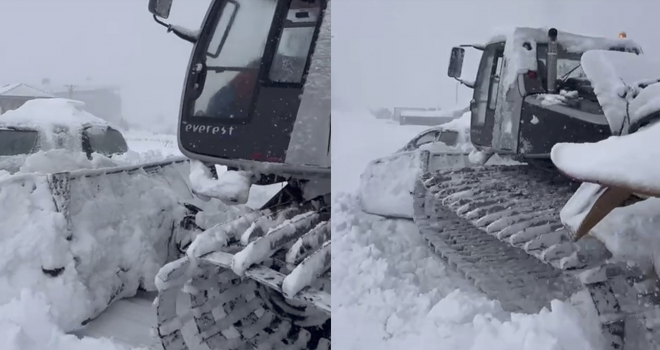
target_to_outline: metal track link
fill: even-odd
[[[571,241],[559,218],[559,212],[579,185],[557,175],[524,165],[449,169],[423,173],[418,179],[414,191],[414,219],[422,234],[429,244],[449,265],[462,274],[489,297],[500,301],[505,309],[514,312],[535,313],[548,306],[553,299],[567,300],[582,291],[587,291],[602,319],[604,334],[611,349],[635,349],[656,349],[652,339],[658,337],[658,332],[644,326],[645,318],[654,313],[651,297],[638,293],[632,284],[645,279],[638,267],[610,263],[611,254],[601,242],[589,235],[578,242]]]
[[[229,244],[220,251],[212,252],[194,259],[186,256],[167,265],[158,275],[160,283],[157,305],[158,324],[157,331],[165,350],[226,349],[330,349],[330,255],[329,212],[311,201],[300,204],[280,205],[243,216],[211,229],[227,236]]]

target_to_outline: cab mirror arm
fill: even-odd
[[[198,33],[194,32],[182,27],[175,25],[169,24],[165,22],[160,20],[156,15],[152,15],[155,22],[167,28],[167,32],[173,32],[176,36],[193,44],[197,42],[198,38]]]

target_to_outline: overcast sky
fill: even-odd
[[[658,37],[660,25],[656,18],[660,8],[660,1],[653,0],[333,0],[332,87],[333,107],[359,106],[386,106],[450,107],[455,104],[455,82],[446,76],[448,60],[452,45],[483,42],[496,27],[525,26],[555,27],[559,29],[589,35],[616,37],[620,31],[624,31],[643,46],[646,53],[656,55],[660,52]],[[473,77],[479,55],[475,50],[467,49],[463,72],[465,77]],[[467,103],[471,97],[472,90],[460,87],[460,103]]]
[[[184,76],[192,45],[167,32],[165,28],[155,23],[147,9],[148,0],[0,0],[0,85],[17,82],[40,83],[42,78],[49,78],[53,81],[64,84],[79,84],[89,77],[97,84],[121,84],[123,89],[124,109],[127,118],[148,122],[156,122],[156,115],[175,126]],[[171,22],[193,28],[199,27],[210,0],[175,0],[170,17]]]
[[[655,17],[660,9],[660,1],[651,0],[333,0],[333,85],[333,105],[338,106],[451,106],[455,104],[455,82],[446,77],[446,67],[452,45],[484,41],[495,27],[520,25],[535,26],[554,26],[560,29],[594,35],[614,37],[623,30],[643,45],[648,54],[657,54],[660,49],[653,46],[660,31],[660,24]],[[154,22],[147,10],[148,0],[0,0],[0,84],[19,82],[39,82],[46,77],[61,83],[81,83],[89,76],[95,84],[115,83],[122,84],[126,117],[145,122],[176,122],[183,80],[192,45],[171,34]],[[210,0],[174,0],[170,21],[192,28],[199,27]],[[473,76],[471,64],[477,63],[478,53],[468,49],[464,71],[466,77]],[[469,100],[471,91],[461,87],[460,99],[463,104]]]

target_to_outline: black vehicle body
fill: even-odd
[[[186,205],[189,234],[181,240],[179,260],[173,262],[175,270],[163,268],[163,279],[174,282],[159,291],[157,310],[160,338],[164,349],[183,350],[206,344],[209,349],[246,348],[301,349],[330,349],[331,327],[330,311],[331,247],[330,222],[330,0],[212,0],[200,31],[191,31],[159,20],[168,17],[173,0],[150,0],[149,8],[156,21],[181,38],[194,44],[182,95],[178,128],[178,148],[188,158],[200,161],[208,166],[223,165],[230,170],[225,173],[239,176],[252,186],[286,182],[285,186],[257,210],[212,226],[197,225],[195,219],[202,209],[190,204]],[[226,232],[225,244],[217,245],[197,238],[215,230]],[[211,246],[213,253],[189,259],[196,243]],[[184,322],[192,323],[197,332],[188,337],[183,333]],[[187,279],[198,292],[190,293],[181,284]],[[189,264],[208,267],[201,277]],[[190,302],[185,305],[178,304],[182,290]],[[240,203],[235,197],[224,199],[225,204]],[[191,310],[187,311],[184,316],[179,315],[181,308]],[[221,256],[221,260],[210,260],[212,256]],[[222,174],[218,182],[223,185]]]
[[[318,96],[329,89],[329,80],[321,74],[308,73],[330,69],[329,22],[327,31],[320,30],[327,1],[277,0],[215,0],[210,7],[195,43],[189,64],[182,98],[178,134],[179,148],[185,156],[208,163],[225,165],[232,169],[253,170],[259,173],[279,176],[270,180],[262,178],[261,183],[281,181],[282,177],[299,179],[330,178],[330,96]],[[251,41],[241,40],[246,26],[250,26]],[[322,41],[324,46],[315,50]]]
[[[453,48],[449,71],[449,75],[475,90],[471,104],[471,140],[476,149],[489,153],[509,155],[524,161],[533,159],[549,161],[552,146],[561,142],[596,142],[617,133],[610,125],[589,82],[580,66],[581,54],[588,50],[613,50],[641,54],[642,48],[629,39],[610,39],[590,37],[555,31],[553,36],[541,29],[527,28],[516,28],[511,36],[495,38],[483,46],[467,45],[483,51],[475,82],[466,82],[460,79],[464,49],[460,47]],[[535,62],[526,68],[521,62]]]

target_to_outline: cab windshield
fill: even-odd
[[[577,52],[569,52],[560,48],[559,47],[557,59],[557,79],[560,80],[574,79],[587,80],[587,77],[582,68],[581,63],[581,57],[583,53]],[[547,44],[538,44],[537,49],[537,59],[539,63],[539,72],[545,80],[547,77],[547,60],[546,62],[548,48]],[[611,48],[610,51],[619,51],[637,54],[637,50],[632,50],[624,48]]]
[[[202,89],[195,101],[193,114],[197,117],[209,117],[227,119],[249,119],[259,85],[263,83],[260,79],[261,69],[268,69],[266,83],[283,84],[302,84],[315,30],[319,22],[321,11],[321,0],[291,0],[281,14],[277,13],[279,4],[282,0],[227,0],[222,6],[221,10],[202,32],[208,33],[208,38],[199,43],[205,48],[205,67],[198,67],[205,70],[205,77]],[[275,51],[271,60],[266,53],[266,48],[269,43],[273,43]],[[281,25],[276,19],[285,14]]]

